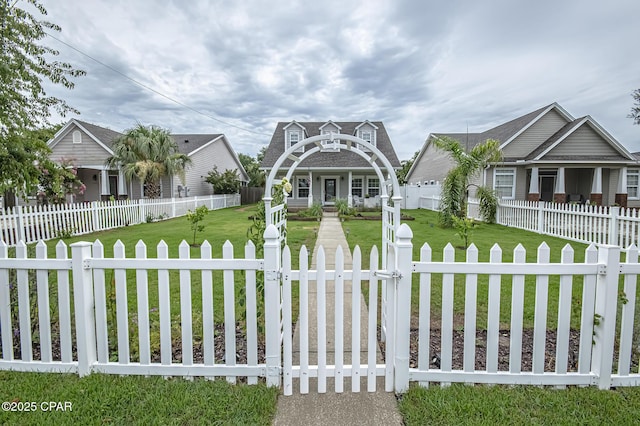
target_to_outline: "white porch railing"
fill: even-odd
[[[204,205],[213,210],[240,205],[240,194],[230,194],[182,198],[126,200],[40,206],[18,206],[5,210],[0,210],[0,239],[10,246],[15,246],[20,240],[27,244],[59,237],[79,235],[136,224],[182,216],[188,211]]]

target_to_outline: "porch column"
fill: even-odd
[[[110,195],[109,188],[108,170],[104,168],[101,171],[101,195],[103,199],[108,199]]]
[[[554,190],[554,202],[559,203],[566,203],[565,178],[565,171],[564,167],[559,167],[557,171],[556,184]]]
[[[311,208],[313,204],[313,175],[311,171],[309,169],[308,176],[309,189],[308,200],[308,208]]]
[[[533,167],[531,170],[531,175],[529,189],[527,199],[529,201],[540,201],[539,180],[539,171],[538,167]]]
[[[123,173],[122,170],[119,170],[118,177],[118,195],[121,196],[125,196],[127,195],[127,191],[125,178]]]
[[[594,170],[590,200],[591,204],[602,205],[602,168],[597,166]]]
[[[352,173],[351,169],[348,173],[348,195],[347,197],[348,201],[348,205],[350,208],[353,207],[352,187]]]
[[[617,190],[615,196],[615,203],[622,207],[627,207],[628,192],[627,191],[627,167],[623,167],[619,170],[618,183]]]

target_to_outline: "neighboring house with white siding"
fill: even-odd
[[[502,199],[565,202],[589,202],[604,205],[617,204],[623,206],[640,207],[640,164],[637,158],[612,136],[590,116],[575,118],[558,104],[554,103],[481,133],[430,133],[407,176],[407,183],[424,185],[443,180],[454,164],[447,153],[436,148],[432,140],[445,136],[457,139],[467,151],[488,139],[498,139],[503,155],[503,162],[491,165],[474,179],[473,184],[491,186]],[[471,194],[475,192],[472,185]]]
[[[306,207],[316,203],[324,205],[334,205],[337,198],[348,200],[349,205],[375,204],[380,202],[381,186],[386,182],[381,182],[371,163],[355,153],[345,150],[339,151],[328,148],[315,153],[302,161],[297,167],[291,182],[293,189],[287,201],[290,208]],[[383,123],[378,121],[372,122],[367,120],[360,122],[298,122],[294,120],[290,122],[278,122],[260,167],[268,174],[283,153],[298,142],[313,136],[328,135],[327,143],[333,133],[334,139],[339,139],[340,133],[358,137],[365,142],[358,147],[365,152],[370,152],[369,143],[380,150],[394,168],[401,168],[400,164],[388,134]],[[294,162],[290,159],[286,159],[281,168],[284,173]],[[301,148],[296,154],[303,153],[309,146]],[[379,159],[373,158],[378,164],[382,164]],[[365,203],[364,198],[372,198]]]
[[[122,133],[72,118],[48,143],[52,151],[51,157],[54,161],[71,160],[78,169],[78,176],[87,188],[85,193],[76,197],[78,202],[108,199],[112,196],[117,199],[129,198],[134,199],[144,198],[142,183],[136,179],[127,183],[120,170],[110,169],[105,165],[106,160],[113,155],[112,147],[114,142]],[[216,166],[220,172],[228,169],[237,170],[239,179],[243,184],[248,182],[249,178],[228,140],[224,134],[172,134],[180,152],[188,155],[192,161],[185,174],[185,182],[176,176],[166,176],[161,180],[162,198],[208,195],[213,193],[212,185],[205,181],[208,174]]]

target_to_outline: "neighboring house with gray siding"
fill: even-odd
[[[618,204],[622,206],[640,207],[640,164],[637,158],[612,136],[590,116],[574,118],[556,102],[481,133],[430,133],[407,176],[407,183],[424,185],[443,180],[453,164],[447,153],[437,149],[433,143],[434,139],[445,136],[457,139],[467,151],[488,139],[498,139],[503,155],[503,162],[492,165],[474,178],[473,184],[491,186],[502,199],[536,200],[562,202],[587,202],[606,205]],[[472,185],[471,194],[475,192]]]
[[[105,165],[106,159],[113,155],[112,147],[114,142],[122,133],[76,119],[72,119],[61,129],[56,134],[48,143],[52,151],[51,157],[54,161],[71,160],[78,169],[78,176],[87,188],[84,194],[77,196],[75,201],[82,202],[108,199],[112,196],[117,199],[129,198],[134,199],[144,198],[142,183],[136,179],[129,182],[125,180],[121,171],[109,168]],[[178,176],[166,176],[161,180],[162,198],[208,195],[213,193],[212,186],[205,181],[208,173],[216,166],[220,172],[228,169],[237,170],[240,182],[247,183],[249,178],[225,135],[221,134],[172,134],[180,152],[189,155],[193,164],[186,170],[184,183]]]
[[[368,161],[353,152],[344,150],[337,152],[327,148],[308,157],[299,164],[292,178],[293,189],[288,201],[289,207],[306,207],[315,202],[324,205],[334,205],[336,199],[347,199],[350,205],[362,203],[365,198],[379,199],[380,189],[383,184]],[[278,122],[261,164],[261,169],[268,174],[278,159],[288,148],[309,137],[326,134],[333,134],[335,139],[339,139],[339,134],[346,134],[358,137],[366,141],[360,148],[365,152],[369,151],[368,144],[372,144],[383,153],[396,170],[401,166],[387,132],[383,123],[378,121],[372,122],[367,120],[360,122],[335,122],[330,120],[326,122]],[[281,167],[283,177],[288,167],[294,163],[288,158]],[[382,164],[378,158],[377,164]]]

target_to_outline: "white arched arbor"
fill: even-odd
[[[289,182],[296,168],[307,158],[315,154],[322,155],[323,150],[334,152],[344,150],[352,152],[365,159],[372,166],[381,183],[382,227],[382,255],[383,265],[386,265],[388,245],[394,243],[396,232],[400,224],[400,208],[401,200],[399,184],[393,167],[388,159],[379,149],[363,139],[347,134],[333,134],[327,135],[319,135],[307,138],[288,148],[278,159],[273,166],[266,181],[264,202],[265,208],[266,225],[274,224],[278,229],[281,236],[285,235],[284,228],[286,229],[286,216],[284,212],[287,194],[285,192],[285,203],[278,206],[273,206],[272,188],[274,184],[280,183],[281,179],[275,180],[286,159],[292,160],[293,164],[287,167],[286,178]],[[302,154],[296,152],[312,144],[312,148],[306,148]],[[367,146],[367,151],[360,150],[359,146]],[[384,176],[383,169],[388,176]],[[378,160],[382,165],[378,164]]]

